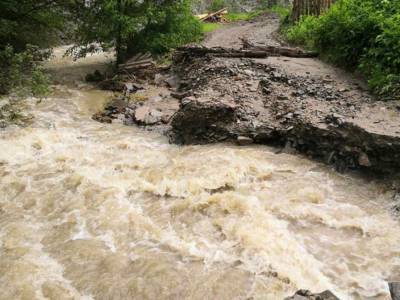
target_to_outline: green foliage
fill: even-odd
[[[248,21],[254,18],[262,13],[261,9],[260,11],[252,12],[242,12],[238,13],[232,12],[229,13],[225,16],[227,20],[228,20],[231,22],[244,21]]]
[[[71,50],[75,55],[82,56],[89,52],[97,51],[99,47],[93,45],[99,45],[101,49],[108,49],[116,46],[118,62],[123,60],[138,52],[150,51],[155,54],[167,53],[171,48],[200,39],[202,33],[200,24],[192,14],[189,0],[146,0],[142,1],[130,0],[93,0],[87,5],[82,5],[75,17],[78,28],[76,38],[78,47]]]
[[[322,53],[328,60],[352,70],[359,70],[368,78],[371,89],[378,94],[390,98],[399,98],[400,80],[400,2],[384,0],[339,0],[328,12],[320,17],[304,17],[298,24],[287,31],[288,41],[314,48]]]
[[[17,53],[14,50],[12,46],[6,46],[4,50],[0,50],[0,68],[3,72],[0,72],[0,94],[6,94],[12,92],[17,95],[22,96],[27,95],[31,95],[39,97],[45,96],[49,91],[49,79],[44,73],[40,63],[40,61],[48,57],[50,53],[39,51],[38,47],[27,45],[25,51]]]
[[[384,20],[381,25],[381,32],[376,36],[371,45],[363,54],[360,61],[359,69],[370,77],[369,84],[374,91],[383,96],[390,94],[395,95],[400,99],[400,9],[397,14]]]
[[[199,40],[202,35],[202,30],[200,22],[192,15],[190,4],[190,1],[178,1],[170,4],[165,4],[161,10],[158,6],[152,10],[144,28],[133,35],[132,39],[128,41],[128,53],[133,53],[145,51],[149,51],[155,54],[161,54],[169,52],[172,49],[184,44]]]
[[[48,57],[47,53],[39,51],[39,47],[43,49],[51,46],[60,41],[61,33],[65,26],[65,21],[68,15],[68,9],[72,7],[74,0],[0,0],[0,94],[12,93],[16,95],[22,96],[26,95],[43,96],[48,93],[48,79],[41,67],[40,61]]]
[[[217,11],[226,7],[226,3],[225,0],[213,0],[209,6],[208,9],[209,12],[212,12]]]
[[[320,24],[318,18],[313,16],[303,16],[301,20],[296,26],[290,27],[286,33],[286,37],[291,43],[305,46],[305,47],[310,49],[315,48],[315,42],[314,38]]]
[[[71,4],[69,0],[0,0],[0,49],[4,49],[5,45],[11,45],[17,52],[25,50],[26,44],[34,44],[43,47],[47,47],[59,40],[60,32],[65,26],[66,9]]]

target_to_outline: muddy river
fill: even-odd
[[[338,174],[319,164],[297,156],[275,154],[276,150],[265,146],[240,147],[226,144],[181,147],[169,144],[167,139],[159,134],[120,124],[102,124],[90,118],[111,96],[78,82],[84,67],[104,58],[98,56],[77,64],[62,58],[53,62],[53,68],[74,84],[55,86],[53,95],[39,103],[36,99],[28,99],[28,108],[35,117],[33,124],[25,128],[10,127],[0,131],[0,299],[282,299],[301,288],[318,292],[329,289],[343,299],[389,299],[386,280],[400,280],[400,223],[390,211],[392,195],[375,184],[359,178]]]

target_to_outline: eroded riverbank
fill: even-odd
[[[391,193],[385,193],[377,184],[336,174],[323,166],[291,155],[275,155],[274,150],[263,146],[240,147],[229,145],[190,146],[184,147],[170,145],[164,136],[119,124],[104,125],[91,120],[90,99],[107,99],[98,92],[72,90],[59,87],[62,97],[47,99],[34,109],[35,124],[29,128],[5,130],[1,134],[1,223],[1,249],[2,299],[42,299],[92,298],[127,299],[163,299],[282,299],[300,288],[318,290],[330,289],[343,299],[388,299],[386,280],[399,276],[400,226],[390,213]]]

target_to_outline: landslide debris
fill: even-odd
[[[105,111],[93,117],[98,120],[108,122],[116,119],[129,125],[136,124],[150,128],[161,126],[172,142],[180,144],[201,144],[225,141],[246,145],[253,143],[267,144],[281,147],[281,152],[302,153],[335,166],[338,171],[349,169],[365,169],[385,173],[394,173],[400,170],[400,103],[386,103],[373,100],[358,81],[348,79],[335,69],[314,58],[287,58],[268,57],[265,53],[258,58],[258,52],[248,52],[235,48],[217,48],[211,49],[194,46],[180,48],[175,55],[171,69],[152,74],[142,89],[135,90],[133,95],[121,97],[106,107]],[[248,43],[260,49],[271,49],[260,41],[264,27],[260,26],[269,20],[250,25]],[[226,33],[246,33],[246,25],[224,27],[216,36]],[[234,36],[221,39],[222,47],[230,46],[230,40],[240,41],[241,37]]]

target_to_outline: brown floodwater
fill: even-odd
[[[36,119],[26,128],[10,127],[0,132],[0,299],[264,299],[282,299],[301,288],[319,292],[329,288],[343,299],[389,299],[386,280],[400,280],[400,224],[390,211],[392,194],[365,179],[337,174],[326,167],[298,156],[275,154],[275,149],[264,146],[239,147],[225,144],[201,146],[178,146],[169,144],[166,137],[134,127],[126,127],[119,123],[103,124],[93,121],[90,116],[103,106],[111,94],[90,88],[79,81],[86,64],[104,62],[104,57],[99,55],[82,62],[73,63],[67,59],[54,60],[51,67],[62,77],[71,79],[68,85],[56,85],[52,96],[38,103],[37,99],[27,99],[28,109]]]

